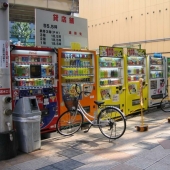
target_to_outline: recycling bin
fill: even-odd
[[[16,130],[18,139],[18,149],[22,151],[28,153],[41,148],[40,126],[41,115],[41,111],[39,109],[37,100],[35,96],[30,96],[32,97],[24,97],[19,99],[14,109],[13,114],[13,118],[14,126]]]

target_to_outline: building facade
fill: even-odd
[[[156,52],[161,52],[165,56],[170,56],[170,4],[170,0],[103,0],[79,0],[79,16],[88,19],[89,46],[90,49],[98,49],[99,45],[113,46],[138,46],[138,45],[147,50],[147,53],[150,54]]]

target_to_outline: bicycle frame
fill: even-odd
[[[88,116],[94,119],[93,120],[96,118],[93,116],[92,116],[86,112],[78,100],[78,106],[77,110],[79,110],[83,115],[83,117],[85,117],[89,123],[93,124],[91,120],[86,116]]]

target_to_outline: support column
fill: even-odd
[[[0,51],[0,160],[9,159],[15,156],[16,156],[17,150],[16,134],[12,127],[12,112],[11,107],[12,109],[11,100],[11,86],[10,65],[10,52],[9,31],[9,9],[8,0],[0,0]]]

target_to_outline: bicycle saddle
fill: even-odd
[[[99,106],[105,103],[103,102],[105,101],[94,101],[95,104]]]

